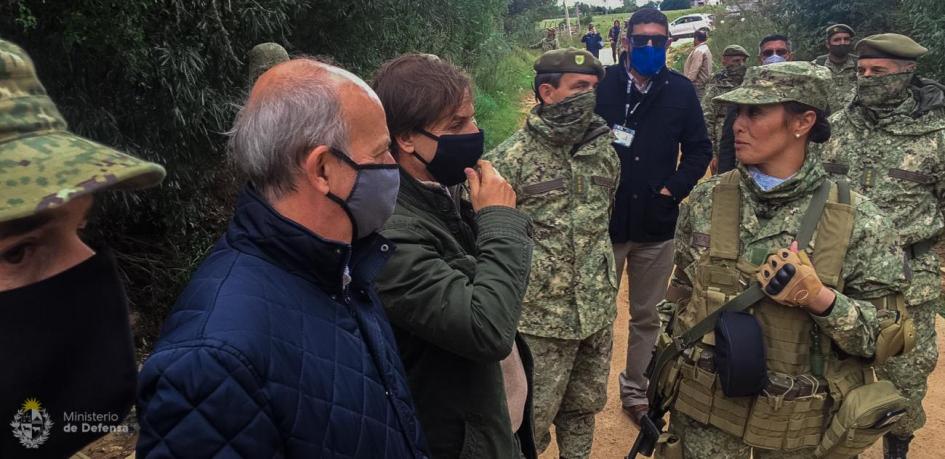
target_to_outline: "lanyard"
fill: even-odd
[[[641,92],[642,96],[638,102],[631,108],[629,103],[625,103],[625,124],[629,119],[635,112],[643,101],[643,99],[649,91],[652,85],[652,80],[649,80],[646,85]],[[631,77],[628,80],[626,95],[629,96],[633,90],[635,84],[631,75]]]

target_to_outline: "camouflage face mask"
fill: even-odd
[[[570,96],[557,103],[544,105],[541,110],[540,115],[543,120],[552,125],[561,127],[582,125],[586,128],[592,119],[594,114],[594,110],[596,103],[596,96],[595,92],[591,90]]]
[[[914,73],[907,72],[870,77],[857,76],[857,100],[863,105],[870,108],[889,108],[897,106],[910,96],[908,89]]]
[[[748,68],[746,64],[733,64],[725,67],[726,74],[730,77],[739,82],[743,80]]]

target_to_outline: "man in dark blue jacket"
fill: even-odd
[[[230,227],[195,274],[178,301],[153,352],[141,371],[138,402],[141,429],[137,457],[424,458],[428,456],[394,338],[374,288],[374,280],[395,248],[375,232],[394,211],[400,175],[389,150],[390,141],[380,100],[363,81],[343,70],[308,59],[296,59],[277,65],[259,77],[231,132],[230,147],[233,161],[251,181],[240,197]]]
[[[603,39],[600,33],[596,29],[595,24],[590,24],[588,28],[588,32],[582,37],[581,41],[585,44],[586,48],[595,58],[599,58],[599,52],[603,47]]]
[[[707,135],[700,103],[692,84],[686,77],[667,68],[665,59],[668,42],[668,26],[666,16],[657,10],[645,8],[634,13],[628,24],[630,51],[622,55],[619,63],[608,68],[605,78],[597,88],[597,111],[612,128],[617,140],[613,143],[622,163],[621,181],[617,191],[610,229],[620,278],[626,263],[629,277],[631,319],[627,364],[620,376],[621,398],[624,409],[635,423],[647,411],[645,370],[657,337],[659,321],[655,306],[663,297],[673,266],[673,237],[679,204],[703,175],[711,159],[711,145]]]

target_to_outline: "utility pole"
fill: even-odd
[[[562,1],[564,8],[566,23],[566,25],[568,33],[568,37],[571,38],[572,34],[571,33],[571,27],[568,7],[567,4],[567,0],[562,0]]]

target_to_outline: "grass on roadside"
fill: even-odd
[[[487,151],[498,145],[521,127],[524,114],[521,109],[522,99],[530,93],[533,79],[533,64],[537,54],[517,46],[507,44],[498,52],[493,52],[479,60],[478,65],[471,71],[476,87],[475,107],[478,124],[486,133],[485,146]]]

